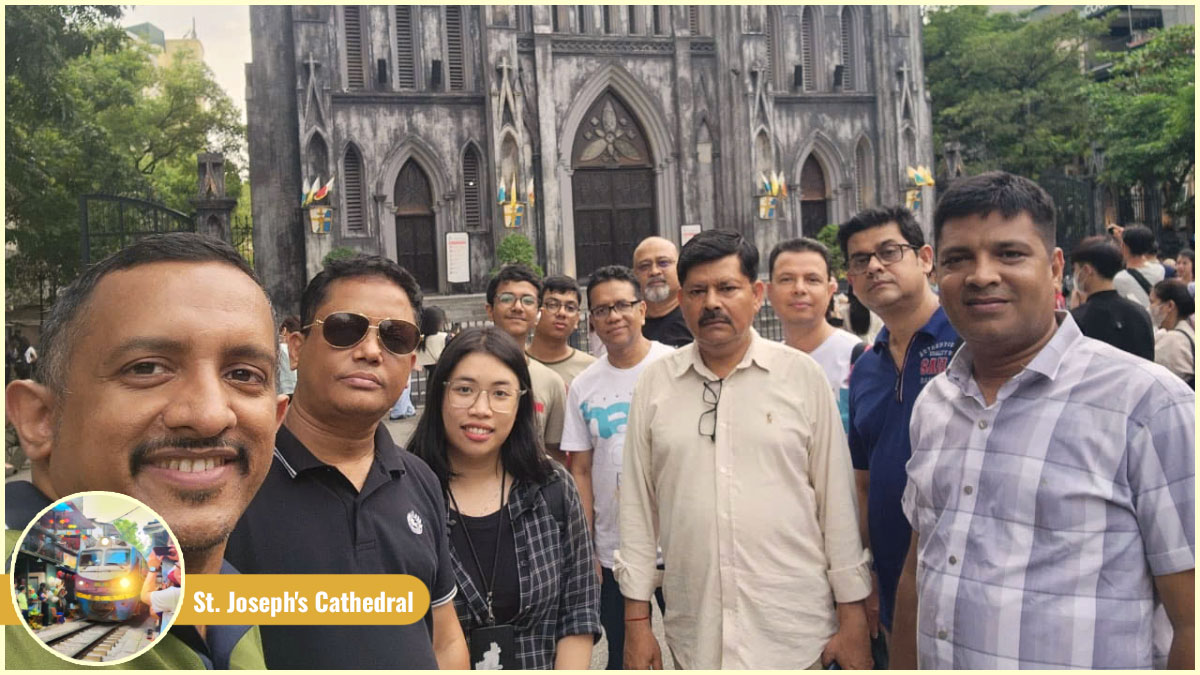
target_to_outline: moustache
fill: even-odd
[[[181,437],[156,439],[147,441],[137,445],[133,450],[130,456],[130,476],[135,476],[150,463],[149,458],[152,452],[166,448],[192,450],[233,449],[236,453],[236,457],[232,461],[243,476],[248,475],[249,471],[249,449],[244,445],[219,436],[208,438],[187,438]]]
[[[702,311],[699,323],[702,326],[714,323],[722,323],[731,324],[731,320],[723,311],[716,309],[706,309]]]

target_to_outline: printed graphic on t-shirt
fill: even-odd
[[[629,402],[619,402],[607,407],[590,407],[586,401],[581,403],[580,408],[584,421],[590,425],[591,421],[596,421],[596,432],[601,439],[610,439],[616,434],[622,431],[627,424],[630,407]]]

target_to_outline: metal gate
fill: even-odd
[[[160,233],[184,231],[191,232],[196,230],[192,216],[169,208],[164,205],[139,198],[104,194],[87,194],[79,196],[79,208],[82,262],[85,267],[95,260],[99,260],[147,235]]]
[[[1102,226],[1095,211],[1095,183],[1092,179],[1069,176],[1054,172],[1043,174],[1038,182],[1050,195],[1054,201],[1056,209],[1057,231],[1057,245],[1068,255],[1080,241],[1090,235],[1102,233]]]

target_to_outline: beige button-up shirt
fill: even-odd
[[[838,628],[834,603],[863,600],[870,592],[869,555],[860,543],[850,457],[837,408],[821,366],[801,352],[754,335],[745,357],[723,382],[716,413],[715,440],[698,432],[699,417],[713,406],[704,400],[704,382],[719,380],[705,365],[693,343],[649,365],[636,383],[629,419],[620,489],[620,544],[614,571],[624,597],[649,601],[656,584],[656,547],[661,544],[665,562],[666,638],[677,666],[684,668],[796,669],[812,666]],[[704,431],[714,428],[706,418]]]

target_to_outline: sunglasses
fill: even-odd
[[[373,326],[368,317],[363,315],[351,312],[335,312],[304,327],[303,331],[321,323],[323,338],[332,346],[338,348],[350,348],[360,343],[372,327],[376,329],[381,344],[390,352],[397,355],[411,354],[416,348],[421,337],[419,327],[407,321],[394,319],[383,319]]]

